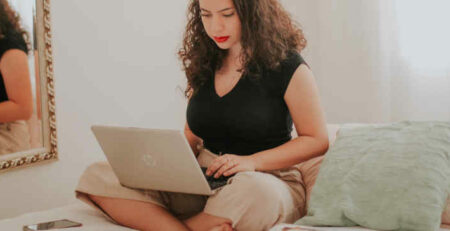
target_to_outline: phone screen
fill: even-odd
[[[65,219],[62,220],[60,220],[47,222],[31,225],[24,226],[24,231],[25,231],[46,230],[64,228],[73,227],[79,227],[83,224]]]

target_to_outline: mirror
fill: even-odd
[[[13,169],[30,166],[39,163],[46,163],[58,159],[57,148],[53,77],[53,69],[50,18],[50,0],[0,0],[0,42],[1,46],[0,53],[0,106],[0,173]],[[23,62],[8,62],[3,60],[6,56],[8,60],[22,60]],[[17,52],[6,53],[11,50],[11,46]],[[14,25],[15,30],[5,25]],[[17,68],[8,68],[10,63]],[[5,20],[13,21],[7,24]]]

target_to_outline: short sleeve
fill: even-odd
[[[0,59],[1,59],[3,55],[7,50],[14,49],[18,49],[24,51],[27,55],[28,53],[28,48],[26,43],[24,39],[21,34],[14,33],[6,36],[2,39],[0,41]]]
[[[288,55],[287,59],[282,62],[280,66],[280,70],[279,74],[281,78],[281,82],[280,91],[282,96],[284,96],[285,92],[286,91],[291,79],[293,75],[297,69],[302,63],[307,65],[309,68],[309,66],[305,61],[298,51],[293,51],[288,54]]]

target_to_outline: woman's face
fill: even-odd
[[[216,43],[219,48],[224,49],[228,49],[240,46],[241,30],[241,23],[238,15],[236,11],[232,0],[199,0],[202,22],[206,32],[209,37]]]

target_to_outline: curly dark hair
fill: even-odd
[[[307,45],[302,30],[277,0],[232,0],[241,22],[241,44],[242,48],[240,56],[243,64],[242,77],[248,76],[256,79],[264,69],[274,70],[279,66],[281,61],[285,59],[290,51],[295,50],[300,51]],[[208,36],[203,26],[200,13],[200,7],[199,0],[191,0],[187,12],[187,17],[188,21],[184,35],[183,44],[178,53],[179,58],[182,62],[183,68],[186,74],[187,80],[187,87],[184,92],[185,97],[189,97],[197,92],[200,87],[214,74],[216,70],[220,69],[223,61],[227,54],[228,50],[220,49]]]
[[[28,32],[21,27],[20,22],[20,18],[19,14],[12,9],[9,4],[7,0],[0,0],[0,39],[2,39],[7,36],[13,34],[18,34],[22,35],[29,49],[30,45],[29,36]]]

